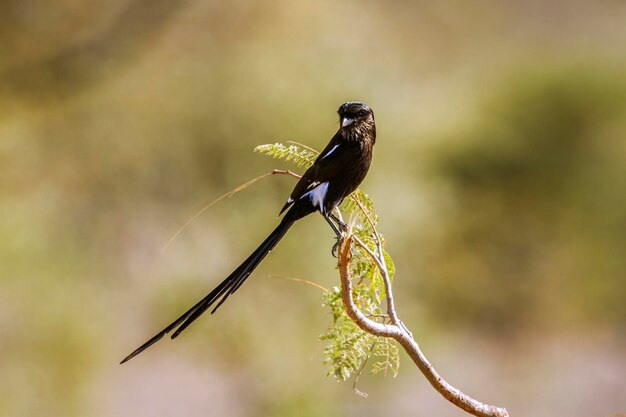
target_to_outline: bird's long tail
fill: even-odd
[[[172,323],[126,357],[120,362],[123,364],[145,350],[158,341],[171,331],[176,329],[170,338],[174,339],[193,322],[208,309],[217,302],[211,313],[213,313],[225,302],[227,298],[237,290],[266,256],[284,236],[296,219],[292,216],[286,215],[278,226],[245,261],[212,291]]]

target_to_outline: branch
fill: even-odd
[[[385,287],[385,294],[388,314],[393,324],[403,326],[396,314],[391,284],[391,280],[386,266],[382,246],[382,241],[376,227],[375,223],[372,219],[363,205],[355,195],[353,195],[354,200],[370,224],[372,228],[376,244],[378,255],[374,255],[368,247],[359,239],[353,235],[353,237],[358,244],[373,258],[377,265],[382,276]]]
[[[356,235],[352,235],[352,239],[368,253],[372,257],[380,272],[385,286],[385,292],[387,307],[387,311],[392,323],[397,326],[402,325],[395,310],[395,305],[394,303],[391,282],[388,271],[386,267],[379,236],[377,232],[375,232],[378,255],[374,254]]]
[[[475,416],[484,417],[509,417],[506,409],[482,403],[468,396],[445,381],[437,372],[424,355],[410,333],[398,318],[394,306],[390,280],[380,245],[380,240],[376,231],[379,257],[372,251],[348,229],[340,244],[338,254],[338,268],[341,280],[341,293],[344,306],[348,315],[362,330],[375,336],[390,337],[397,341],[405,350],[432,386],[445,398],[458,407]],[[373,321],[363,314],[355,304],[352,293],[352,285],[349,267],[351,245],[353,240],[365,250],[373,259],[379,269],[384,281],[387,295],[387,310],[393,324],[386,324]]]

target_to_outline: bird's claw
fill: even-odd
[[[335,258],[337,259],[338,255],[337,254],[338,249],[341,238],[342,237],[338,237],[337,236],[336,241],[331,250],[331,255]]]
[[[343,236],[338,236],[336,237],[336,241],[331,250],[331,255],[335,258],[337,259],[338,257],[338,250],[339,246],[343,239],[344,239],[345,235],[341,235]],[[352,248],[350,248],[350,257],[351,257],[353,253]]]

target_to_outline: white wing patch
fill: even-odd
[[[323,155],[321,159],[323,159],[327,157],[336,150],[339,146],[339,144],[336,145],[329,151],[324,155]]]
[[[307,196],[311,199],[312,205],[317,208],[320,212],[324,213],[324,201],[325,201],[329,183],[328,182],[324,182],[304,195]]]
[[[309,184],[308,185],[306,189],[309,190],[313,189],[314,188],[320,184],[318,181],[314,181]]]

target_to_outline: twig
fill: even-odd
[[[395,308],[390,278],[382,254],[382,249],[377,243],[379,253],[381,254],[379,257],[366,246],[359,238],[352,234],[351,238],[369,254],[375,262],[381,274],[384,283],[387,308],[387,312],[391,320],[392,324],[399,326],[401,323],[396,313]],[[380,242],[379,238],[378,242]]]
[[[345,238],[341,240],[338,255],[338,267],[341,279],[341,293],[344,306],[349,317],[360,327],[365,331],[371,334],[387,337],[400,337],[400,331],[397,325],[391,324],[380,323],[370,319],[358,309],[355,304],[352,293],[352,284],[349,271],[350,248],[352,239],[359,240],[356,236],[352,235],[352,229],[347,229]],[[363,244],[364,249],[369,253],[380,267],[380,262],[370,249]]]
[[[302,176],[289,170],[283,170],[275,169],[269,174],[273,175],[282,174],[289,175],[298,179],[302,178],[300,177]]]
[[[173,241],[197,218],[208,209],[223,199],[228,198],[240,191],[244,190],[256,182],[271,175],[289,175],[298,179],[302,177],[301,176],[289,170],[282,170],[274,169],[273,171],[259,176],[239,185],[216,199],[202,208],[185,223],[181,226],[161,249],[161,254],[165,253],[166,250]]]
[[[368,398],[368,394],[365,392],[361,391],[357,388],[357,384],[373,351],[375,346],[376,346],[377,341],[375,340],[370,347],[368,355],[366,356],[356,374],[355,379],[353,385],[353,389],[356,394],[364,398]]]
[[[384,257],[382,246],[382,242],[375,223],[371,218],[365,208],[357,197],[354,194],[352,197],[370,224],[372,228],[375,238],[378,256],[375,256],[363,242],[354,236],[355,240],[361,247],[367,251],[370,256],[374,258],[381,273],[385,287],[385,294],[388,313],[392,323],[396,325],[403,325],[398,318],[395,309],[390,277],[389,276]]]
[[[316,283],[312,281],[301,278],[296,278],[292,277],[284,276],[269,275],[270,278],[282,279],[285,280],[302,283],[312,286],[319,289],[323,291],[328,291],[328,289],[319,284]]]
[[[356,203],[359,207],[361,211],[364,215],[370,224],[374,233],[378,243],[380,243],[380,237],[377,231],[375,222],[372,220],[367,211],[356,195],[356,193],[352,193],[351,197]]]
[[[389,275],[384,263],[362,241],[352,234],[350,227],[346,232],[345,237],[341,240],[338,252],[338,268],[341,280],[341,293],[344,306],[348,315],[362,330],[373,335],[392,338],[400,344],[433,387],[445,398],[458,407],[473,415],[481,417],[509,417],[506,409],[482,403],[470,397],[448,383],[440,376],[422,352],[410,333],[399,319],[395,311]],[[387,294],[387,305],[392,324],[385,324],[376,322],[370,319],[361,312],[355,304],[352,293],[352,285],[349,267],[350,251],[352,240],[360,245],[372,258],[379,269],[384,281]],[[379,257],[383,258],[381,250]]]

